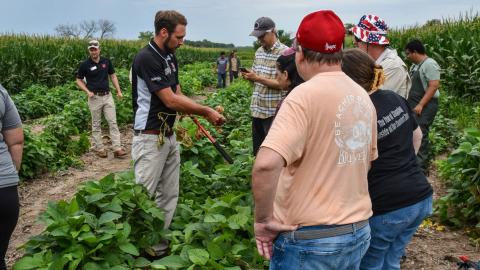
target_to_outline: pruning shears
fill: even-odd
[[[215,147],[217,150],[223,157],[228,163],[233,164],[233,160],[230,156],[211,135],[200,123],[194,116],[190,116],[191,118],[201,131],[210,141]]]
[[[480,262],[476,263],[477,262],[472,261],[466,256],[461,256],[459,257],[461,261],[457,263],[459,267],[458,269],[471,270],[480,270]]]

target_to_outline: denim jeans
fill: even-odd
[[[368,249],[370,238],[370,228],[368,224],[366,226],[357,230],[354,226],[354,232],[333,237],[322,238],[309,240],[294,240],[290,234],[282,234],[275,240],[273,248],[273,256],[270,263],[270,270],[294,270],[298,269],[307,270],[344,270],[358,269],[362,257]],[[312,226],[300,228],[299,230],[330,228],[336,225]]]
[[[225,88],[226,86],[226,73],[220,74],[222,73],[217,73],[218,77],[217,75],[217,88]]]
[[[432,213],[432,196],[431,196],[413,205],[389,212],[385,214],[371,217],[369,220],[371,228],[371,234],[372,238],[370,242],[370,247],[362,260],[360,269],[364,270],[383,269],[400,269],[400,261],[406,247],[415,233],[418,227],[426,217]]]

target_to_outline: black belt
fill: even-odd
[[[329,228],[322,229],[304,230],[300,230],[289,232],[285,232],[281,234],[285,237],[290,238],[296,240],[307,240],[325,238],[337,236],[347,234],[363,228],[369,223],[368,220],[358,222],[344,225],[341,225]]]
[[[134,135],[137,136],[141,134],[154,135],[158,135],[162,132],[160,130],[150,129],[146,130],[134,130]],[[169,137],[173,135],[174,133],[171,129],[170,131],[166,131],[162,134],[164,134],[164,136]]]
[[[109,94],[111,92],[107,91],[97,91],[92,93],[94,93],[94,95],[101,96],[105,96]]]

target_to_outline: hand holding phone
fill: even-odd
[[[243,72],[244,72],[248,73],[249,71],[244,67],[240,67],[240,71]]]

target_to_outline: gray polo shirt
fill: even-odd
[[[14,165],[10,154],[1,132],[5,130],[21,127],[21,120],[17,110],[12,100],[5,89],[0,84],[0,188],[2,188],[17,185],[19,180],[18,173]]]

